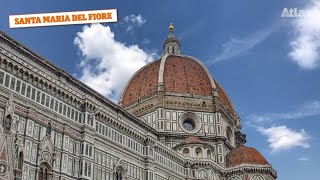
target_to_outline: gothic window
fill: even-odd
[[[123,175],[124,177],[124,170],[120,167],[118,167],[115,173],[114,180],[124,180]]]
[[[43,178],[43,168],[41,166],[39,174],[39,180],[42,180]]]
[[[40,167],[39,174],[38,173],[39,180],[49,180],[50,179],[49,176],[49,171],[47,166],[44,165]]]

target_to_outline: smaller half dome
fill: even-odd
[[[226,158],[226,166],[229,167],[234,167],[242,164],[246,164],[263,165],[269,164],[268,162],[259,151],[251,147],[248,147],[241,145],[229,152]]]

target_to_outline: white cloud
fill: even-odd
[[[309,161],[309,158],[305,157],[301,157],[297,159],[300,161]]]
[[[309,9],[307,9],[309,15],[302,17],[298,18],[294,21],[293,25],[297,35],[294,40],[290,43],[292,50],[289,54],[290,58],[301,67],[304,69],[313,69],[319,66],[320,60],[320,23],[319,19],[320,15],[320,1],[313,0],[315,1],[311,1],[311,5]]]
[[[80,80],[99,92],[100,93],[114,101],[118,100],[125,85],[134,72],[154,59],[155,54],[146,52],[135,45],[128,46],[114,39],[115,34],[111,30],[109,26],[104,26],[100,24],[95,24],[88,26],[84,26],[81,32],[78,32],[74,40],[74,43],[79,49],[82,54],[83,59],[81,61],[80,66],[82,70]]]
[[[285,126],[274,126],[276,127],[265,128],[263,127],[259,127],[258,130],[263,135],[267,136],[267,141],[270,143],[269,146],[271,148],[272,152],[291,149],[296,147],[309,148],[310,146],[308,142],[306,141],[310,138],[309,135],[305,132],[304,128],[299,131],[294,130],[289,128]]]
[[[274,30],[274,27],[273,27],[269,29],[264,29],[264,30],[253,33],[241,39],[236,38],[232,38],[228,41],[223,44],[222,47],[223,49],[221,53],[208,63],[212,64],[227,60],[232,58],[236,56],[242,55],[250,50],[266,39]]]
[[[259,114],[253,114],[248,116],[247,118],[249,122],[249,123],[253,123],[255,124],[260,123],[258,124],[265,123],[270,123],[281,120],[286,120],[297,119],[314,116],[320,115],[320,101],[316,100],[313,101],[307,102],[306,102],[295,111],[282,113],[268,113],[257,115]]]
[[[126,31],[128,32],[132,30],[133,30],[134,27],[140,27],[144,24],[146,23],[146,19],[144,18],[139,14],[138,16],[133,14],[130,15],[125,17],[124,16],[123,21],[128,24],[127,25]]]

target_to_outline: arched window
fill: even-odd
[[[47,135],[51,135],[51,124],[52,123],[48,122],[48,127],[47,125],[46,133]]]
[[[116,180],[122,180],[122,176],[121,172],[116,172]]]
[[[211,151],[209,150],[207,150],[207,158],[210,159],[211,159]]]
[[[198,147],[195,149],[195,153],[196,157],[202,158],[202,149],[199,147]]]
[[[43,178],[43,168],[41,166],[39,174],[39,180],[42,180]]]
[[[176,53],[174,51],[174,45],[172,48],[172,54]]]
[[[124,180],[124,170],[121,166],[117,168],[115,173],[114,176],[114,180]]]
[[[18,162],[18,169],[22,170],[23,164],[23,153],[21,152],[19,153]]]
[[[189,148],[185,148],[184,150],[183,148],[183,153],[184,155],[188,155],[190,151]]]
[[[47,180],[48,178],[48,170],[46,169],[45,168],[44,173],[43,177],[45,177],[42,179]]]
[[[49,170],[48,169],[45,165],[40,167],[38,178],[39,176],[39,180],[49,180]]]

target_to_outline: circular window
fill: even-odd
[[[195,123],[194,122],[191,118],[188,118],[184,120],[183,125],[184,129],[188,130],[189,131],[193,131],[195,127]]]
[[[180,116],[179,122],[181,129],[188,133],[197,133],[201,128],[201,124],[200,117],[193,113],[189,112],[185,113]]]
[[[186,155],[190,153],[188,152],[190,152],[188,148],[184,148],[186,149],[183,149],[183,154]]]

